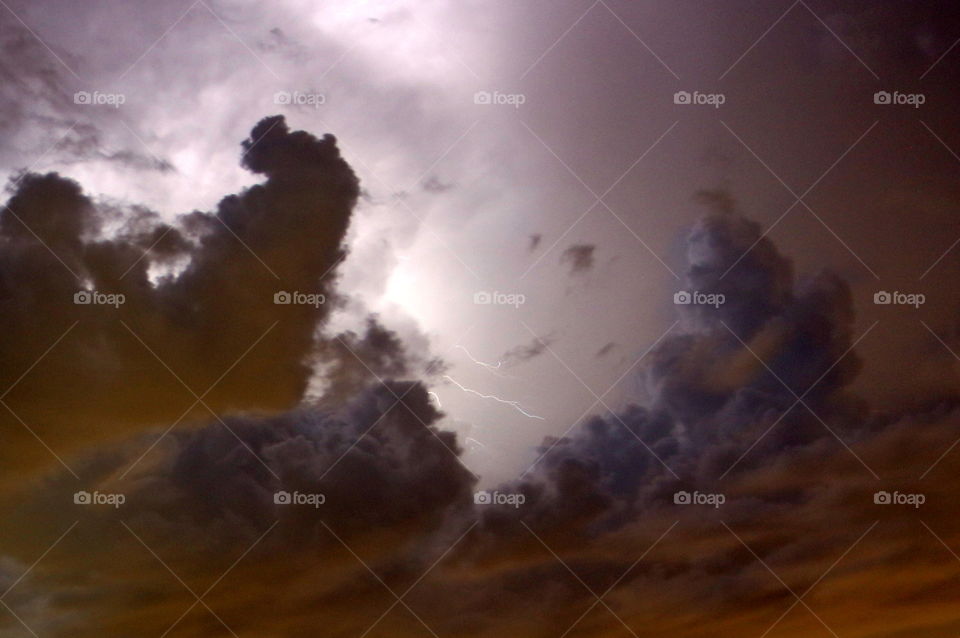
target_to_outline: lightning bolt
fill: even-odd
[[[428,395],[433,397],[437,404],[438,408],[442,409],[442,405],[439,397],[436,393],[432,391],[428,391]]]
[[[508,400],[503,399],[494,395],[489,395],[483,394],[475,390],[465,387],[447,374],[442,377],[451,382],[464,392],[476,395],[481,398],[486,399],[491,399],[497,402],[510,406],[520,413],[527,417],[532,419],[545,420],[543,417],[528,413],[521,406],[518,401]]]
[[[503,362],[499,360],[495,365],[478,360],[472,356],[472,355],[463,345],[457,345],[454,347],[462,350],[472,362],[488,370],[496,376],[504,378],[514,378],[504,374],[499,372]]]

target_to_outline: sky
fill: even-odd
[[[570,0],[68,1],[0,1],[0,450],[0,637],[172,636],[521,637],[699,636],[938,638],[960,633],[960,530],[953,515],[960,459],[960,272],[960,138],[956,113],[960,26],[949,2]]]

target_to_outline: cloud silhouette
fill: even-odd
[[[13,436],[1,453],[5,476],[55,460],[19,422],[20,418],[52,449],[62,456],[122,433],[211,415],[240,412],[279,412],[295,406],[305,394],[318,346],[317,330],[335,303],[335,270],[344,253],[343,240],[358,193],[357,177],[340,157],[334,138],[289,131],[281,116],[260,121],[244,144],[243,165],[267,177],[265,182],[223,199],[213,213],[191,212],[171,226],[143,209],[119,210],[88,198],[77,183],[55,174],[23,174],[0,217],[0,384],[7,391],[3,399],[16,414],[5,414],[3,424]],[[122,305],[76,304],[75,295],[84,289],[124,299]],[[274,304],[277,293],[310,295],[323,303]]]

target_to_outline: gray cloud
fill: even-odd
[[[0,123],[0,131],[6,142],[0,150],[0,163],[8,167],[18,165],[24,157],[33,162],[55,158],[65,166],[94,161],[100,161],[137,171],[173,172],[174,168],[169,159],[156,157],[133,139],[127,146],[119,146],[116,140],[108,139],[96,108],[76,102],[75,97],[81,86],[75,77],[48,52],[43,43],[6,10],[0,16],[0,50],[3,54],[0,64],[0,109],[3,113]],[[59,56],[70,58],[65,52],[60,51]]]
[[[429,178],[422,182],[421,187],[427,192],[435,194],[440,194],[448,191],[455,187],[450,183],[445,183],[435,176],[430,176]]]
[[[550,335],[543,337],[535,337],[528,343],[518,345],[511,348],[502,354],[499,359],[505,367],[508,367],[531,360],[545,353],[550,346],[557,341],[557,337]]]
[[[594,266],[594,258],[595,246],[587,244],[577,244],[569,247],[562,252],[560,259],[561,263],[568,264],[571,274],[580,274],[588,271]]]

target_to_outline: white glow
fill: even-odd
[[[401,259],[389,276],[383,298],[384,303],[400,308],[403,312],[411,317],[422,327],[428,327],[431,323],[431,318],[436,318],[436,314],[425,292],[425,286],[415,269],[409,266],[407,260]]]

